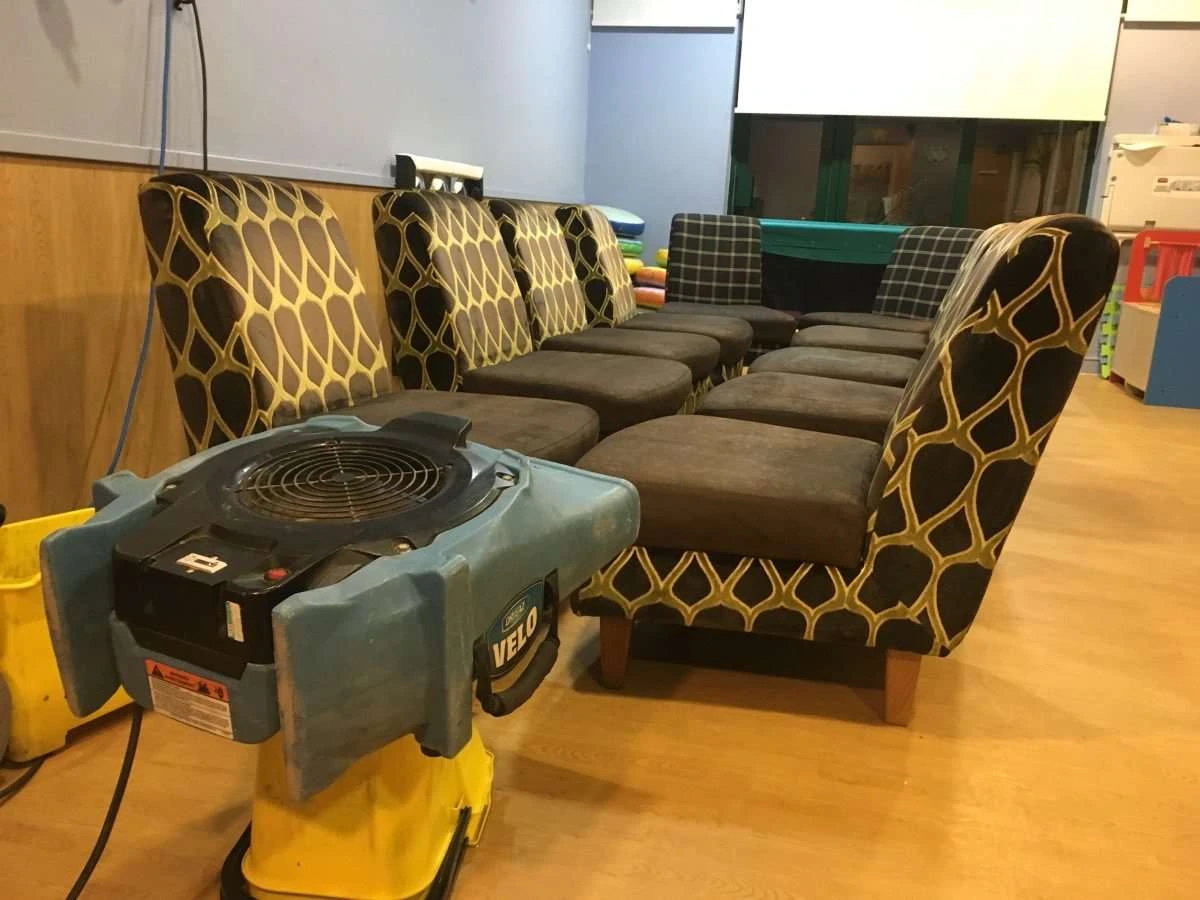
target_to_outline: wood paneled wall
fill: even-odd
[[[92,480],[103,474],[115,446],[145,322],[149,274],[136,203],[137,188],[153,171],[144,167],[0,155],[0,502],[8,507],[9,522],[86,505]],[[187,455],[164,340],[157,321],[121,467],[143,474],[153,473]],[[329,201],[342,223],[365,284],[384,319],[381,285],[371,230],[370,204],[376,188],[323,184],[306,185]]]

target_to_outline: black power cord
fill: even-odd
[[[115,825],[128,784],[136,754],[144,711],[135,703],[131,715],[130,728],[120,770],[106,814],[92,851],[68,893],[66,900],[78,900],[102,857]],[[184,5],[191,5],[195,27],[201,67],[202,93],[202,155],[203,171],[208,172],[208,99],[207,68],[201,23],[196,0],[175,0],[174,8],[181,11]],[[12,797],[27,785],[41,768],[47,757],[41,757],[28,766],[13,782],[0,790],[0,804]],[[166,78],[164,74],[164,96],[163,151],[160,155],[160,172],[163,166],[161,156],[165,155],[166,101]],[[124,442],[122,438],[109,471],[114,469]],[[126,413],[127,420],[136,391],[137,377]],[[0,522],[3,522],[3,507],[0,505]],[[147,319],[147,336],[151,319]],[[167,41],[171,40],[168,24]]]
[[[78,900],[102,856],[112,832],[130,777],[139,739],[143,713],[143,709],[135,703],[132,710],[129,734],[126,747],[114,791],[99,834],[88,859],[78,875],[65,900]]]
[[[206,174],[209,170],[208,133],[208,86],[206,56],[202,32],[202,28],[196,0],[175,0],[175,10],[181,10],[186,5],[191,6],[195,27],[198,52],[201,70],[202,106],[202,168]]]
[[[129,733],[119,773],[102,826],[89,856],[67,895],[66,900],[78,900],[103,856],[117,819],[130,778],[139,740],[144,710],[135,703],[132,710]],[[200,17],[195,0],[175,0],[174,7],[180,11],[184,5],[191,5],[195,25],[202,80],[202,160],[204,172],[208,172],[208,103],[207,68]],[[38,760],[0,794],[0,801],[19,790],[31,779],[44,762],[44,758]],[[168,25],[167,41],[171,32]],[[164,110],[166,93],[164,86]],[[165,132],[165,115],[164,111],[164,136]]]

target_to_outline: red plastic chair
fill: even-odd
[[[1124,303],[1151,302],[1160,302],[1168,279],[1177,276],[1189,276],[1200,272],[1197,256],[1200,251],[1200,231],[1152,230],[1141,231],[1133,242],[1127,280],[1123,299]],[[1151,250],[1157,251],[1157,258],[1154,264],[1154,283],[1148,289],[1144,283],[1146,262]]]

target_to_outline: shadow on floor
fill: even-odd
[[[875,648],[816,643],[778,636],[639,622],[633,633],[630,665],[623,693],[650,699],[671,698],[722,705],[836,718],[856,722],[878,721],[883,707],[884,652]],[[595,635],[576,644],[576,660],[587,660],[588,667],[576,666],[575,690],[586,693],[605,691],[597,681],[598,642]],[[723,670],[786,679],[795,683],[780,691],[744,690],[741,682],[704,677],[704,670]],[[848,702],[847,692],[857,696],[859,703]]]

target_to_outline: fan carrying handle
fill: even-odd
[[[491,672],[486,642],[482,640],[477,641],[474,648],[474,656],[476,683],[476,696],[485,712],[496,717],[507,716],[525,703],[541,684],[552,669],[557,659],[560,646],[558,634],[559,601],[558,592],[548,582],[547,587],[551,588],[549,602],[545,604],[549,617],[548,631],[545,638],[528,664],[513,684],[503,691],[493,692]]]

